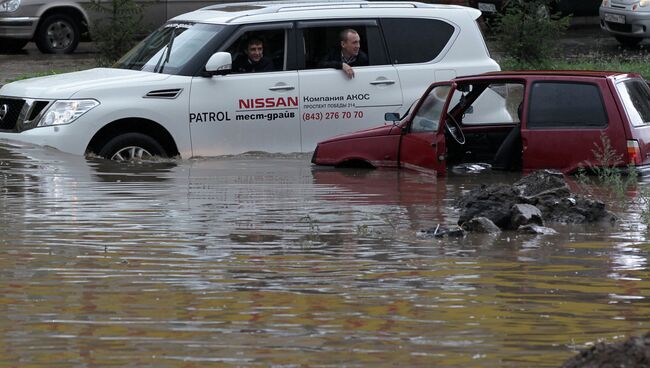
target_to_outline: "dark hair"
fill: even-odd
[[[355,30],[351,28],[345,28],[347,29],[343,29],[339,34],[339,39],[341,42],[347,40],[347,37],[349,33],[357,34],[358,36],[358,32]]]
[[[247,41],[246,46],[247,49],[250,45],[259,44],[264,44],[263,40],[259,37],[255,36],[251,36]]]

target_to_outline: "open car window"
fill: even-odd
[[[523,84],[517,83],[495,83],[487,86],[471,86],[470,91],[465,97],[458,97],[466,100],[471,92],[475,90],[480,93],[465,110],[461,122],[466,125],[501,124],[515,124],[520,122],[520,105],[523,100]],[[454,93],[461,94],[460,90]]]

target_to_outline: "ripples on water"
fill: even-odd
[[[452,204],[458,195],[484,182],[515,182],[520,176],[509,174],[452,175],[438,179],[403,171],[314,170],[307,156],[246,156],[126,165],[67,155],[38,148],[0,146],[0,234],[0,301],[4,307],[0,348],[0,366],[130,366],[134,367],[265,366],[328,366],[557,367],[577,350],[601,340],[612,341],[648,331],[650,314],[646,230],[640,223],[638,207],[618,206],[622,222],[614,227],[556,226],[559,236],[534,236],[505,233],[498,236],[471,235],[463,239],[425,239],[415,236],[418,230],[455,222],[458,215]]]

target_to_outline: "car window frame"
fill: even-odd
[[[281,21],[259,24],[245,24],[238,27],[227,37],[225,41],[221,43],[216,52],[228,52],[227,50],[245,34],[249,32],[257,32],[267,30],[276,30],[285,29],[285,52],[286,64],[284,70],[276,70],[263,73],[276,73],[296,70],[296,64],[295,43],[295,27],[294,22]],[[236,75],[245,75],[245,73]],[[257,75],[261,73],[253,73]]]
[[[391,65],[386,48],[385,40],[378,19],[374,18],[358,19],[360,18],[352,18],[350,19],[342,19],[328,20],[324,19],[308,20],[301,20],[296,22],[296,58],[298,70],[319,70],[328,68],[306,68],[306,62],[305,57],[306,49],[303,42],[304,38],[303,29],[326,27],[334,28],[362,26],[366,28],[366,44],[369,50],[362,50],[367,53],[370,60],[374,60],[379,57],[385,62],[378,64],[371,64],[367,66],[356,67],[358,68],[379,67]],[[368,27],[374,27],[376,32],[367,33]]]

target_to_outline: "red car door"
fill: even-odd
[[[601,90],[608,90],[605,80],[600,81],[566,80],[547,80],[534,81],[529,87],[527,102],[523,112],[522,137],[523,159],[523,171],[530,171],[540,169],[557,169],[565,173],[575,172],[580,166],[587,167],[589,163],[598,164],[598,159],[595,154],[602,145],[603,136],[608,140],[614,150],[621,155],[626,154],[626,143],[625,136],[616,111],[608,111],[606,106],[613,103],[609,94],[602,95]]]
[[[399,163],[400,167],[408,168],[442,175],[445,173],[445,151],[444,120],[449,102],[453,90],[451,83],[435,83],[426,91],[410,115],[410,121],[405,125],[406,133],[401,136],[399,152]]]

